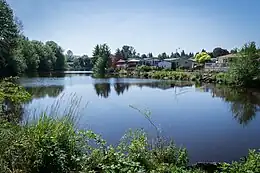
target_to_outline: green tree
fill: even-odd
[[[66,58],[68,62],[73,62],[74,58],[73,53],[71,50],[68,50],[66,54]]]
[[[257,84],[259,81],[259,77],[260,73],[259,69],[260,65],[259,59],[260,57],[255,42],[251,42],[244,45],[240,51],[237,55],[237,56],[231,63],[229,70],[229,81],[234,84],[241,86],[251,86]]]
[[[124,45],[121,50],[121,55],[122,53],[123,59],[125,59],[126,60],[131,58],[135,58],[136,51],[135,51],[134,47],[126,45]]]
[[[142,59],[147,58],[146,54],[142,54],[141,57]]]
[[[53,52],[51,47],[39,41],[33,40],[32,43],[35,49],[35,50],[39,57],[40,63],[39,61],[39,66],[38,71],[41,72],[47,72],[53,70],[54,62],[55,64],[56,60],[55,53]]]
[[[100,54],[100,46],[102,46],[97,44],[94,48],[92,57],[91,61],[93,66],[95,65],[98,58]]]
[[[18,50],[20,51],[21,56],[23,56],[26,64],[26,67],[25,72],[37,72],[39,66],[40,58],[36,51],[36,50],[33,44],[28,38],[23,37],[21,38],[20,38]]]
[[[211,60],[211,58],[206,52],[202,52],[195,55],[195,60],[200,63],[205,63],[207,61]]]
[[[14,15],[12,10],[5,0],[0,0],[0,75],[9,75],[16,74],[17,72],[15,68],[17,63],[19,63],[20,59],[16,60],[13,55],[14,51],[14,50],[17,46],[17,38],[18,40],[20,30],[16,20],[15,21]]]
[[[111,63],[110,58],[110,49],[107,44],[102,44],[104,45],[100,45],[99,50],[100,48],[98,58],[95,64],[94,65],[93,70],[95,75],[100,76],[104,76],[107,68],[110,67]]]
[[[147,57],[148,55],[148,58],[153,58],[153,54],[152,53],[148,53]]]
[[[46,44],[48,46],[53,50],[51,51],[55,54],[55,58],[52,61],[54,70],[58,71],[62,71],[65,70],[65,54],[64,56],[62,48],[58,45],[58,44],[53,41],[47,41]]]
[[[213,52],[213,57],[216,57],[214,58],[221,56],[223,56],[229,54],[228,50],[220,48],[221,47],[218,47],[214,49]]]

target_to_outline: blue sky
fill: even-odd
[[[155,56],[162,52],[174,52],[178,48],[188,51],[197,52],[204,48],[209,51],[218,46],[229,49],[240,46],[249,41],[255,41],[260,44],[260,0],[155,0],[7,0],[19,18],[23,22],[24,30],[24,34],[31,39],[35,39],[43,41],[53,40],[60,44],[66,50],[71,49],[76,54],[86,54],[91,55],[93,47],[97,44],[106,43],[110,46],[112,53],[117,48],[125,44],[133,46],[137,52],[144,53],[152,52]]]

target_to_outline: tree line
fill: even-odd
[[[23,35],[21,22],[15,17],[13,11],[10,7],[5,0],[0,0],[0,63],[0,76],[4,76],[17,75],[24,73],[39,72],[60,71],[66,69],[66,63],[64,54],[62,48],[58,44],[53,41],[48,41],[45,43],[35,40],[30,40],[25,36]]]
[[[142,54],[138,53],[133,46],[124,45],[116,50],[113,56],[113,62],[111,58],[111,50],[107,44],[96,45],[94,48],[93,53],[91,58],[86,55],[78,56],[73,55],[72,51],[70,50],[65,54],[61,46],[53,41],[48,41],[44,43],[36,40],[31,40],[22,33],[22,23],[14,16],[13,11],[6,1],[7,0],[0,0],[0,76],[18,75],[24,73],[44,72],[70,70],[93,70],[95,72],[102,74],[105,70],[115,66],[115,62],[120,59],[126,60],[135,58],[136,59],[155,58],[155,57],[151,52],[147,54]],[[238,49],[229,50],[218,47],[209,53],[204,49],[196,53],[187,53],[183,50],[179,53],[178,51],[168,54],[165,52],[159,54],[156,58],[161,60],[168,58],[184,58],[182,57],[190,58],[195,57],[195,60],[201,63],[208,61],[212,58],[214,58],[232,53],[238,53]]]

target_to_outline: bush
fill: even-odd
[[[258,51],[254,42],[251,42],[253,43],[245,44],[244,46],[237,55],[237,57],[232,62],[228,73],[229,75],[229,82],[233,84],[233,85],[242,86],[251,86],[257,84],[255,83],[259,84],[259,79],[260,71],[259,73],[260,63],[259,59],[260,57]]]
[[[144,65],[136,67],[136,71],[141,72],[147,72],[154,71],[160,69],[157,67],[151,66],[147,66]]]
[[[223,172],[234,173],[239,173],[237,172],[246,173],[253,173],[260,172],[260,153],[255,150],[250,150],[247,158],[242,159],[241,162],[234,162],[230,165],[228,164],[222,164],[222,168]]]

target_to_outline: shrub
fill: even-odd
[[[244,46],[237,55],[237,56],[232,62],[228,74],[229,72],[229,80],[232,84],[240,86],[250,86],[255,85],[257,81],[259,85],[259,79],[260,71],[259,73],[260,63],[259,59],[260,57],[258,51],[254,42],[251,43],[247,44],[244,45]]]
[[[222,164],[222,171],[224,172],[233,173],[237,173],[239,172],[244,173],[242,172],[253,173],[260,172],[260,153],[255,150],[250,150],[247,158],[242,159],[241,162],[234,162],[231,164]]]

